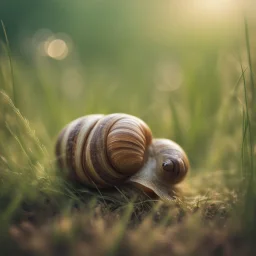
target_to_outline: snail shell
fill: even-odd
[[[111,114],[109,115],[90,115],[79,118],[73,121],[69,124],[60,132],[56,145],[56,155],[60,169],[65,170],[70,178],[80,182],[88,186],[101,188],[110,187],[121,184],[125,182],[134,182],[152,190],[163,199],[169,200],[170,196],[169,192],[172,185],[176,184],[183,180],[188,170],[189,164],[186,154],[179,145],[172,141],[165,139],[153,139],[151,131],[147,124],[137,117],[125,114]]]

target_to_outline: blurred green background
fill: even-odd
[[[244,33],[244,15],[247,15],[253,52],[256,39],[254,15],[255,6],[253,1],[209,0],[179,1],[164,0],[158,1],[87,0],[61,1],[53,0],[37,1],[0,0],[0,18],[4,23],[10,44],[13,66],[14,87],[12,87],[12,79],[3,28],[0,32],[2,44],[0,56],[0,87],[15,99],[15,104],[30,121],[37,134],[46,146],[52,150],[57,133],[65,124],[82,115],[93,113],[102,113],[123,112],[138,116],[147,122],[151,128],[155,137],[165,137],[178,141],[187,152],[194,170],[239,169],[241,151],[243,94],[240,77],[242,72],[240,64],[248,68]],[[5,125],[2,117],[1,126]],[[12,144],[9,151],[13,150]]]

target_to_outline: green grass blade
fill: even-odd
[[[253,109],[255,97],[254,89],[255,91],[254,81],[252,65],[251,55],[250,46],[249,36],[248,25],[246,17],[244,18],[245,32],[246,46],[248,59],[250,71],[250,79],[251,91],[252,97],[251,101],[252,107]]]
[[[1,19],[1,23],[4,34],[5,40],[6,41],[7,51],[9,62],[11,74],[12,84],[11,82],[12,86],[12,89],[11,87],[12,93],[12,99],[14,103],[14,105],[16,105],[17,107],[16,93],[14,81],[14,73],[12,59],[11,55],[10,44],[8,38],[6,29],[3,21]]]
[[[245,114],[246,118],[244,135],[243,138],[243,143],[245,142],[246,138],[246,131],[248,126],[248,130],[249,148],[250,162],[249,164],[250,180],[248,181],[253,182],[254,175],[253,168],[253,143],[251,127],[250,117],[249,113],[248,96],[247,92],[245,76],[244,74],[242,64],[241,66],[243,78],[244,93],[245,107]]]

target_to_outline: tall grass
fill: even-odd
[[[249,91],[247,87],[246,79],[244,73],[243,74],[244,101],[243,116],[243,130],[242,153],[242,159],[243,167],[245,171],[246,189],[245,199],[244,218],[246,223],[245,227],[249,234],[251,238],[255,235],[255,209],[256,205],[255,182],[255,165],[254,161],[255,157],[255,105],[255,96],[254,98],[255,90],[254,77],[251,57],[249,33],[247,21],[245,18],[245,36],[247,53],[249,70]],[[243,69],[242,65],[240,69]]]

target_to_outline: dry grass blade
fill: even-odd
[[[31,130],[33,129],[31,128],[28,120],[21,114],[19,109],[17,108],[16,107],[11,99],[4,91],[0,90],[0,93],[9,105],[18,118],[19,120],[25,128],[25,129],[27,133],[33,140],[40,150],[44,155],[49,156],[49,155],[44,145],[42,145],[39,139],[36,135],[36,134],[35,130]]]

